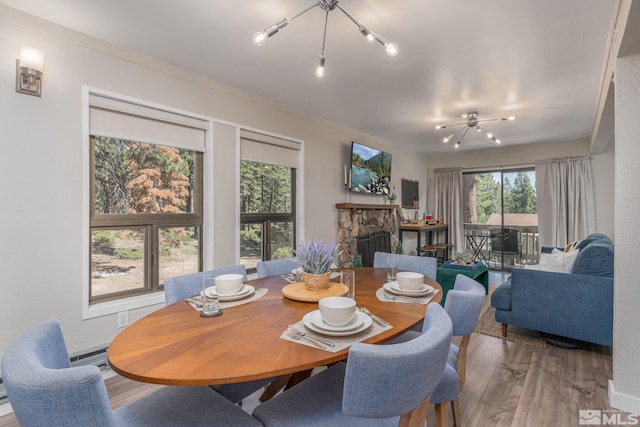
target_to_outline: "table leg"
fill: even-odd
[[[487,259],[482,252],[482,249],[484,246],[488,241],[488,237],[483,236],[480,240],[480,242],[478,246],[478,251],[479,259],[480,259],[485,262],[483,263],[486,265],[488,265],[488,261]]]
[[[272,398],[276,394],[283,388],[287,385],[292,375],[284,375],[277,378],[268,385],[259,399],[260,402],[265,402]]]
[[[466,236],[467,241],[472,249],[473,251],[473,259],[479,261],[484,262],[485,265],[488,265],[488,261],[482,252],[483,245],[488,241],[488,237],[482,236]],[[479,237],[479,240],[476,238]]]
[[[307,369],[309,370],[300,371],[292,374],[289,379],[284,389],[285,391],[289,389],[299,383],[310,377],[312,372],[312,369]]]

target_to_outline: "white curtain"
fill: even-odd
[[[542,160],[535,161],[538,221],[539,227],[539,246],[562,246],[574,241],[583,239],[591,233],[595,232],[595,212],[593,184],[590,158],[586,157]]]
[[[444,223],[448,224],[449,242],[454,244],[457,251],[462,251],[464,247],[464,228],[462,214],[462,207],[463,177],[462,168],[449,168],[447,169],[438,169],[434,170],[434,176],[433,185],[435,208],[434,214],[436,218],[443,219]]]

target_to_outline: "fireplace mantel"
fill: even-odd
[[[391,212],[399,207],[399,205],[392,205],[368,204],[346,203],[340,203],[336,204],[336,209],[347,209],[351,210],[351,216],[353,216],[357,210],[387,210]]]

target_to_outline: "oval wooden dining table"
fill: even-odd
[[[240,382],[294,373],[346,359],[348,348],[336,353],[326,351],[279,338],[289,325],[298,322],[305,314],[317,309],[317,303],[294,301],[283,296],[282,289],[288,283],[278,275],[249,281],[252,286],[268,288],[267,294],[258,300],[226,309],[220,317],[203,318],[189,303],[182,301],[160,309],[133,323],[116,336],[108,348],[108,359],[112,370],[125,377],[142,382],[170,385],[210,385]],[[362,342],[380,344],[390,340],[422,322],[428,305],[379,301],[375,294],[386,280],[386,269],[356,268],[356,303],[388,321],[393,327]],[[438,283],[426,277],[424,282],[440,290],[430,302],[440,303],[442,291]]]

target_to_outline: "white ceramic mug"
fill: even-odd
[[[356,303],[354,299],[346,297],[327,297],[319,300],[319,310],[323,321],[329,325],[338,327],[347,325],[352,321],[356,313]]]
[[[218,276],[215,278],[216,290],[221,294],[231,294],[239,291],[242,287],[244,283],[243,282],[244,277],[240,274],[224,274]]]
[[[424,280],[424,275],[419,273],[411,272],[400,272],[396,274],[396,279],[400,288],[407,290],[417,290],[421,288],[423,284]]]

